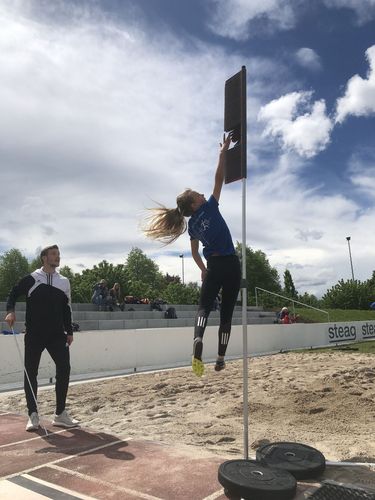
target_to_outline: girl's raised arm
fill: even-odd
[[[224,180],[225,157],[225,153],[228,149],[231,142],[232,136],[230,132],[225,139],[225,136],[223,136],[223,143],[224,144],[220,143],[220,151],[218,163],[215,175],[215,180],[213,192],[213,195],[217,201],[219,201],[222,187]]]

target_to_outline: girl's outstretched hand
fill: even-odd
[[[226,137],[225,136],[225,132],[223,135],[223,143],[220,143],[221,152],[225,152],[229,148],[232,138],[232,134],[230,131]]]

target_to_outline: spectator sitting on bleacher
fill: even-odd
[[[294,314],[290,314],[288,309],[287,307],[283,307],[280,312],[278,316],[278,323],[285,324],[287,324],[296,323],[299,316]]]
[[[93,286],[93,288],[92,303],[98,306],[101,311],[103,306],[105,311],[106,310],[108,299],[108,294],[109,294],[106,279],[102,279],[97,283]]]
[[[163,307],[161,307],[167,303],[163,300],[164,299],[158,298],[150,302],[150,309],[153,310],[163,311]]]
[[[114,307],[118,307],[122,311],[124,311],[125,307],[123,303],[121,301],[121,292],[120,285],[119,283],[115,283],[111,289],[109,291],[109,296],[108,300],[109,310],[112,312]]]
[[[283,324],[289,324],[291,323],[291,319],[289,315],[289,313],[287,310],[280,321]]]
[[[289,317],[289,311],[287,307],[282,307],[281,311],[278,314],[278,321],[279,323],[283,323],[284,318],[287,314]]]

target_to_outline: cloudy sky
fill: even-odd
[[[350,236],[355,278],[367,280],[375,268],[375,176],[375,0],[222,0],[2,0],[0,4],[0,123],[1,216],[0,253],[15,247],[32,259],[39,247],[57,242],[61,248],[63,261],[77,272],[104,259],[114,263],[123,263],[132,247],[138,246],[159,264],[161,271],[180,275],[184,253],[185,281],[198,281],[200,274],[191,258],[189,238],[185,233],[173,246],[164,247],[144,238],[139,224],[147,208],[159,202],[174,208],[176,195],[188,187],[210,195],[223,126],[224,82],[246,65],[248,77],[248,136],[247,245],[263,251],[281,275],[289,268],[298,291],[320,295],[339,280],[352,278],[346,236]],[[235,240],[241,241],[241,181],[224,187],[220,207]]]

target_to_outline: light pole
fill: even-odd
[[[182,284],[184,284],[184,255],[183,253],[178,256],[182,259]]]
[[[352,259],[350,244],[351,237],[349,235],[346,239],[348,243],[349,254],[350,260],[351,270],[352,276],[352,280],[354,283],[354,275]]]

